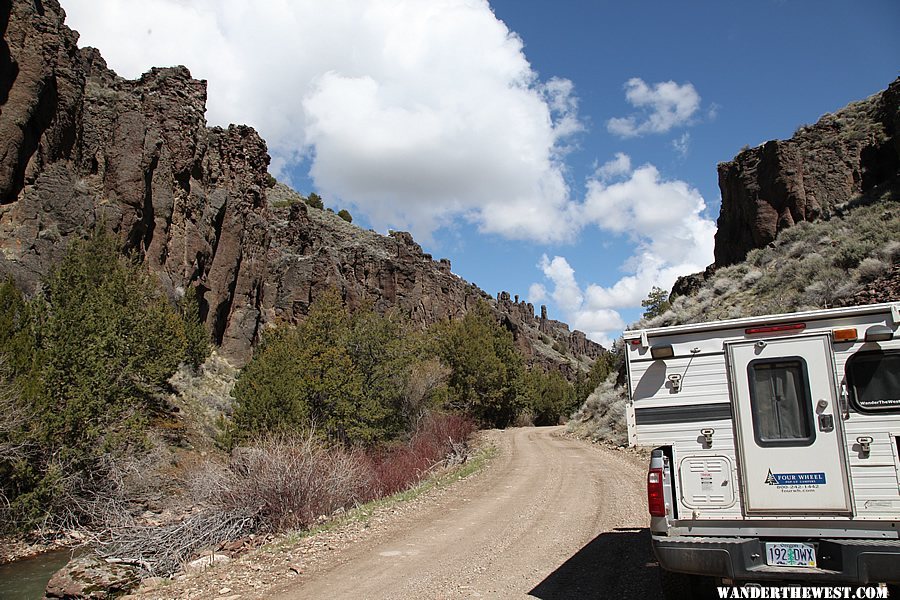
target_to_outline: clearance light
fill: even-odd
[[[765,333],[792,331],[800,331],[806,328],[806,323],[796,323],[794,324],[766,326],[745,329],[745,334],[749,335]]]
[[[653,468],[648,471],[647,484],[648,504],[649,512],[651,516],[661,517],[666,516],[666,511],[663,484],[663,468]]]
[[[858,334],[856,328],[850,328],[848,329],[837,329],[833,330],[833,339],[837,342],[852,342],[858,340]]]

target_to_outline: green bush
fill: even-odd
[[[321,197],[317,193],[313,192],[308,195],[304,200],[309,207],[320,209],[324,209],[324,203]]]
[[[839,267],[846,270],[852,269],[858,266],[862,260],[866,258],[872,251],[874,246],[869,240],[863,239],[862,240],[850,238],[841,241],[834,258],[834,264]]]
[[[352,223],[353,219],[351,214],[345,209],[341,209],[337,214],[340,218],[349,223]]]
[[[670,293],[654,285],[646,299],[641,302],[641,306],[645,309],[643,316],[646,318],[652,318],[662,314],[669,309],[671,305],[668,299]]]
[[[577,407],[577,402],[575,388],[558,372],[546,373],[539,368],[533,368],[524,375],[524,391],[526,404],[534,425],[555,425]]]
[[[57,509],[71,518],[80,519],[69,499],[90,497],[98,487],[108,486],[106,465],[145,449],[147,424],[161,409],[159,395],[181,361],[200,360],[206,350],[197,342],[199,322],[187,323],[160,291],[145,269],[121,255],[112,236],[99,232],[90,239],[72,243],[65,258],[44,283],[44,292],[27,303],[9,281],[0,286],[0,339],[3,343],[3,385],[11,386],[25,420],[16,436],[25,452],[12,461],[0,457],[0,493],[7,498],[7,521],[24,527]]]
[[[401,321],[393,315],[380,316],[369,308],[361,309],[351,316],[336,292],[330,291],[315,302],[306,321],[295,327],[283,325],[268,331],[253,358],[240,375],[234,390],[236,402],[231,431],[231,443],[272,432],[301,430],[313,426],[330,439],[348,444],[368,445],[396,437],[408,429],[407,412],[408,382],[417,358],[411,336]]]
[[[432,333],[437,357],[452,370],[448,380],[447,407],[470,415],[484,426],[503,428],[511,424],[525,404],[522,387],[523,383],[523,359],[515,347],[511,333],[501,327],[487,303],[479,302],[463,319],[434,326]]]
[[[89,240],[74,242],[63,262],[48,280],[46,321],[43,325],[43,363],[42,376],[46,390],[37,409],[42,420],[45,443],[57,446],[77,462],[82,458],[140,443],[135,433],[141,429],[151,411],[157,408],[154,393],[160,390],[185,357],[187,345],[184,323],[144,270],[120,255],[113,239],[104,233]]]
[[[591,393],[612,373],[617,371],[624,361],[624,353],[611,351],[608,351],[601,354],[595,361],[586,375],[580,372],[576,375],[575,388],[576,399],[578,404],[584,402]]]

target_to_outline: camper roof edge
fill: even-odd
[[[640,339],[643,346],[647,346],[647,337],[661,333],[667,335],[675,333],[692,333],[745,326],[750,326],[766,324],[775,324],[803,320],[817,320],[840,316],[854,316],[885,312],[890,313],[894,325],[900,324],[900,302],[885,303],[827,309],[820,309],[808,311],[746,317],[724,320],[624,331],[622,336],[626,340]]]

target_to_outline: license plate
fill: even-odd
[[[794,543],[766,543],[766,561],[768,565],[777,566],[812,567],[816,567],[816,561],[815,548],[812,544]]]

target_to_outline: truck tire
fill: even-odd
[[[663,596],[666,600],[681,600],[687,598],[699,600],[710,600],[718,597],[716,593],[714,578],[705,576],[672,572],[660,568],[660,579]]]

